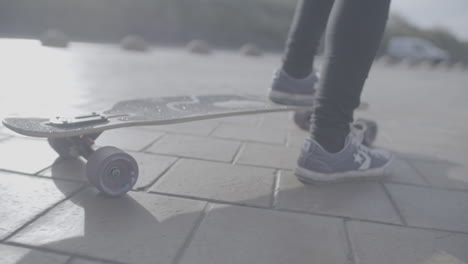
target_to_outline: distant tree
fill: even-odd
[[[251,42],[256,43],[265,48],[280,50],[283,46],[294,12],[297,0],[18,0],[4,1],[0,0],[0,34],[4,36],[23,37],[37,37],[48,28],[55,28],[64,32],[74,40],[116,42],[128,34],[137,34],[151,41],[182,44],[192,39],[202,38],[215,45],[236,48],[244,43]],[[412,24],[401,15],[393,14],[389,20],[379,53],[383,54],[390,39],[396,36],[409,36],[423,38],[448,51],[454,57],[468,62],[468,43],[460,41],[454,34],[444,28],[422,29]]]
[[[437,27],[429,29],[422,29],[412,24],[402,16],[397,14],[392,14],[389,19],[379,52],[380,55],[384,53],[390,39],[394,37],[416,37],[428,40],[435,44],[437,46],[449,52],[454,59],[466,62],[468,62],[468,42],[461,42],[453,33],[446,29],[441,27]]]

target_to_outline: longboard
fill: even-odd
[[[105,194],[113,197],[123,195],[132,189],[138,177],[138,166],[136,161],[132,156],[117,148],[110,146],[94,149],[94,140],[103,132],[107,130],[125,127],[173,124],[207,119],[241,115],[288,111],[296,111],[295,121],[298,126],[305,128],[309,119],[311,111],[310,107],[281,105],[271,102],[267,98],[249,95],[237,95],[226,94],[220,95],[183,96],[139,99],[118,102],[111,109],[78,116],[69,117],[57,116],[50,118],[5,118],[2,123],[8,128],[22,135],[47,138],[50,145],[62,158],[70,158],[83,157],[87,159],[86,172],[89,182]],[[370,121],[353,124],[353,127],[361,132],[363,142],[371,144],[375,137],[378,128]]]
[[[303,106],[289,106],[276,104],[263,97],[248,95],[235,95],[225,94],[223,95],[181,96],[172,97],[150,98],[122,101],[115,104],[111,109],[73,117],[66,117],[58,116],[51,118],[5,118],[2,123],[8,128],[20,134],[32,137],[54,138],[69,137],[99,133],[106,130],[124,127],[138,126],[161,125],[171,124],[223,117],[252,114],[286,111],[297,111],[311,109]]]
[[[132,156],[117,148],[109,146],[94,149],[94,140],[103,132],[107,130],[125,127],[173,124],[192,121],[232,116],[274,112],[307,110],[305,107],[280,105],[271,102],[266,98],[249,95],[224,95],[183,96],[139,99],[117,102],[111,109],[78,116],[69,117],[57,116],[50,118],[5,118],[2,123],[8,128],[20,134],[33,137],[41,137],[48,138],[49,145],[63,158],[69,158],[84,157],[88,161],[86,165],[86,174],[89,182],[106,195],[114,197],[123,195],[132,189],[138,178],[138,166],[136,161]]]

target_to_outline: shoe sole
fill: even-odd
[[[277,91],[271,90],[269,96],[270,100],[276,103],[280,104],[291,105],[308,106],[308,105],[312,106],[315,97],[316,96],[312,95],[294,94]]]
[[[301,181],[307,183],[331,183],[349,181],[361,180],[378,179],[383,178],[386,174],[388,166],[392,163],[393,159],[392,157],[383,167],[373,169],[363,170],[358,170],[348,171],[336,173],[323,173],[317,172],[301,167],[297,167],[295,171],[296,177]]]

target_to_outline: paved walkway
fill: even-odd
[[[397,158],[390,172],[383,181],[316,186],[299,183],[292,173],[301,143],[306,134],[295,127],[289,114],[270,114],[220,119],[166,126],[123,129],[107,132],[98,139],[97,145],[114,145],[132,153],[140,165],[140,178],[134,190],[126,197],[114,199],[104,197],[86,183],[84,160],[60,160],[44,140],[20,137],[0,126],[0,264],[188,263],[316,263],[321,264],[468,263],[468,178],[467,73],[460,70],[390,67],[377,62],[363,96],[370,107],[356,116],[377,119],[381,132],[376,144],[393,150]],[[159,48],[144,54],[129,53],[112,46],[77,44],[66,50],[47,49],[26,41],[0,40],[3,91],[0,100],[0,116],[15,114],[53,114],[57,109],[71,111],[104,109],[117,100],[148,96],[234,92],[265,93],[272,71],[280,60],[280,55],[268,54],[261,58],[247,58],[233,52],[219,52],[207,57],[187,54],[183,50]]]

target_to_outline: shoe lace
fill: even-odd
[[[355,136],[353,136],[353,142],[357,148],[358,152],[362,152],[367,154],[367,155],[379,158],[384,158],[384,154],[377,151],[375,151],[371,148],[366,146],[357,140]]]

